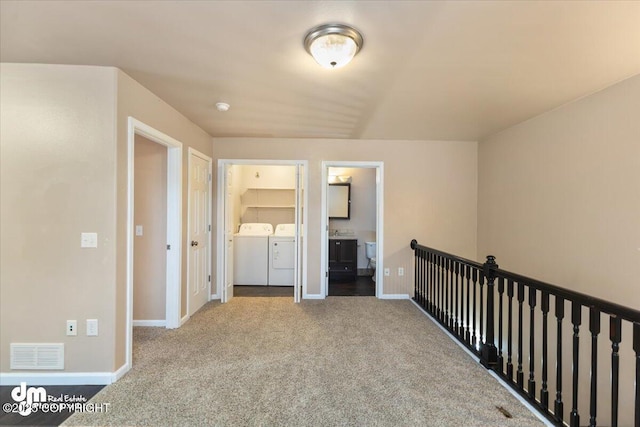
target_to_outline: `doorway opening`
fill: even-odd
[[[154,142],[136,133],[134,152],[134,220],[135,227],[133,249],[133,326],[166,326],[166,276],[167,194],[167,162],[168,154],[166,146]]]
[[[162,261],[165,267],[160,280],[165,282],[163,287],[164,295],[164,307],[154,309],[164,314],[164,319],[149,319],[145,326],[163,326],[167,328],[178,328],[181,323],[180,311],[181,303],[180,277],[181,273],[181,244],[180,240],[182,220],[182,143],[159,131],[129,116],[128,123],[127,154],[127,211],[126,242],[127,246],[126,275],[126,358],[124,373],[132,367],[134,312],[134,238],[144,236],[145,224],[136,224],[142,227],[136,227],[135,219],[135,180],[136,172],[135,157],[136,138],[160,145],[163,150],[154,150],[159,154],[166,150],[166,185],[161,186],[166,191],[162,203],[166,210],[163,216],[164,233],[160,229],[160,234],[164,234],[166,248]],[[144,326],[144,322],[138,324]]]
[[[374,295],[379,298],[383,297],[383,230],[383,162],[324,161],[322,165],[322,205],[321,228],[323,237],[321,251],[321,272],[322,294],[326,296],[335,295]]]
[[[306,243],[303,238],[307,222],[306,201],[307,196],[304,190],[307,184],[306,161],[286,160],[226,160],[220,159],[218,165],[217,276],[216,293],[223,303],[230,301],[238,290],[238,296],[290,296],[298,303],[306,292]]]

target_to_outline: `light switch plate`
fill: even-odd
[[[91,232],[89,233],[81,233],[81,248],[97,248],[98,244],[97,233],[93,233]]]
[[[389,268],[385,268],[384,271],[384,275],[386,276],[390,276],[390,270]]]
[[[138,236],[142,236],[143,234],[143,226],[141,225],[136,225],[135,228],[135,235]]]
[[[86,322],[86,335],[89,336],[98,336],[98,320],[96,319],[87,319]]]

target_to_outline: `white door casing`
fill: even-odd
[[[303,182],[302,178],[303,168],[299,163],[296,167],[295,200],[295,245],[294,280],[294,302],[298,303],[301,301],[302,291],[302,237],[303,213],[302,198]]]
[[[234,273],[234,262],[233,258],[234,248],[234,228],[232,195],[233,189],[232,185],[233,181],[232,166],[226,163],[224,167],[225,178],[224,183],[225,187],[224,208],[224,240],[225,244],[224,257],[224,271],[223,294],[222,302],[229,302],[233,297]]]
[[[181,323],[180,315],[181,293],[180,285],[181,281],[181,269],[182,249],[181,245],[182,215],[182,146],[181,142],[130,116],[128,120],[127,145],[127,230],[126,244],[127,248],[126,261],[126,344],[125,365],[118,370],[120,376],[127,372],[132,366],[133,338],[133,267],[134,203],[134,154],[135,134],[140,135],[154,142],[166,146],[168,150],[167,167],[167,240],[166,303],[166,328],[179,328]]]
[[[211,204],[210,179],[211,159],[199,152],[190,148],[189,155],[188,232],[187,244],[188,256],[188,283],[188,296],[187,303],[189,316],[193,315],[200,308],[210,299],[210,291],[209,287],[210,279],[210,208]]]

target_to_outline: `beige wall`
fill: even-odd
[[[476,257],[477,167],[477,144],[473,142],[429,141],[404,141],[292,139],[213,138],[213,150],[216,159],[285,159],[308,160],[309,166],[307,173],[309,179],[308,196],[308,294],[320,294],[320,233],[321,209],[321,162],[325,160],[340,161],[384,161],[384,177],[385,265],[395,271],[392,276],[385,278],[385,294],[412,294],[411,273],[399,278],[395,273],[398,267],[403,267],[410,273],[412,266],[412,253],[409,246],[411,239],[416,238],[419,242],[471,258]]]
[[[212,156],[211,137],[161,99],[138,83],[122,71],[117,70],[117,189],[117,260],[116,283],[116,339],[116,353],[115,368],[117,369],[125,363],[126,341],[126,239],[127,199],[127,124],[129,115],[179,141],[183,144],[182,157],[182,228],[183,246],[181,314],[186,315],[187,272],[186,259],[187,221],[188,147],[192,147],[208,156]]]
[[[478,253],[481,257],[492,252],[501,267],[631,307],[640,308],[638,281],[640,274],[640,76],[636,76],[595,94],[581,99],[504,131],[479,143],[479,188]]]
[[[142,227],[142,235],[135,235],[134,240],[133,296],[133,320],[166,320],[166,288],[167,224],[167,147],[149,140],[136,134],[135,139],[134,162],[134,225]]]
[[[618,84],[520,124],[482,141],[479,145],[479,220],[478,255],[494,254],[502,268],[640,310],[638,279],[640,275],[640,75]],[[631,425],[633,417],[633,376],[623,374],[633,371],[634,359],[631,346],[631,328],[628,323],[623,326],[623,341],[621,346],[620,425]],[[589,406],[589,368],[590,352],[587,309],[583,309],[581,332],[579,408],[586,420]],[[598,420],[610,420],[609,369],[599,369]],[[607,332],[608,316],[602,316],[602,328],[598,348],[598,360],[608,360],[611,356],[611,346]],[[571,402],[570,381],[571,352],[564,350],[565,402]],[[571,337],[569,316],[564,318],[564,337]],[[550,328],[550,354],[555,354],[555,332]],[[555,391],[555,380],[551,378],[550,389]]]
[[[16,372],[9,370],[9,342],[65,343],[65,372],[111,372],[114,366],[114,293],[116,253],[115,184],[116,155],[115,138],[115,99],[116,73],[114,69],[101,67],[18,64],[2,64],[0,70],[1,175],[0,186],[0,356],[2,372]],[[98,248],[80,248],[81,232],[98,232]],[[87,318],[99,319],[99,337],[87,337],[85,324]],[[66,337],[66,319],[78,320],[78,336]]]
[[[294,190],[296,182],[295,167],[284,165],[234,165],[233,183],[237,183],[235,189],[236,193],[234,198],[238,204],[233,210],[238,213],[235,230],[237,231],[240,223],[270,223],[275,228],[278,224],[295,223],[295,208],[247,208],[242,202],[258,202],[263,205],[278,206],[287,205],[292,206],[295,202],[295,195]],[[276,189],[289,191],[256,191],[256,189],[267,190]]]
[[[237,178],[241,184],[241,192],[249,188],[266,188],[291,189],[295,188],[295,172],[296,168],[294,166],[276,165],[238,165],[239,176],[235,174],[234,179]]]
[[[9,372],[9,342],[65,342],[65,372],[112,372],[122,367],[126,356],[126,252],[127,184],[127,124],[129,115],[182,142],[183,148],[183,238],[186,234],[188,147],[192,147],[211,157],[212,151],[211,139],[207,134],[159,98],[117,69],[104,67],[21,64],[1,64],[1,186],[0,323],[0,355],[2,372]],[[80,232],[98,232],[98,249],[80,249]],[[86,318],[98,318],[100,335],[96,337],[85,337]],[[186,252],[184,252],[182,274],[182,313],[186,315]],[[78,320],[78,337],[66,337],[65,332],[66,319]]]

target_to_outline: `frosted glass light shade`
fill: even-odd
[[[313,57],[319,65],[328,69],[339,68],[349,63],[359,50],[361,49],[363,41],[361,34],[353,28],[340,24],[327,24],[315,28],[310,31],[305,38],[304,43],[306,49]]]
[[[332,34],[324,36],[318,38],[311,43],[310,51],[316,62],[325,68],[339,68],[349,63],[355,55],[357,51],[357,47],[354,40],[346,36]]]

